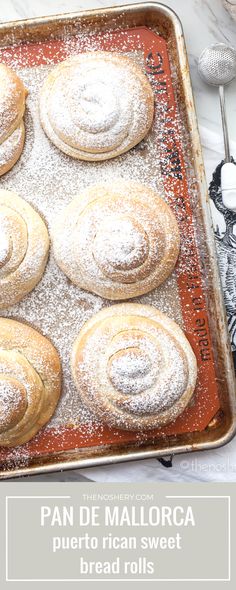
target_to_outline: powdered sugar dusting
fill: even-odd
[[[46,133],[57,146],[68,154],[95,161],[112,157],[127,150],[145,136],[152,123],[153,111],[153,100],[151,90],[142,72],[136,66],[135,62],[113,53],[92,53],[88,52],[65,61],[54,69],[43,88],[40,100],[40,109],[41,117]]]
[[[73,365],[76,382],[81,392],[84,403],[92,407],[96,413],[111,425],[131,429],[153,428],[175,418],[192,395],[196,380],[196,365],[194,356],[187,340],[179,328],[164,316],[150,307],[122,304],[100,312],[84,330],[82,338],[77,340],[73,354]],[[188,397],[184,396],[188,390]],[[168,409],[168,415],[164,415]]]
[[[139,352],[134,348],[129,349],[123,354],[111,359],[109,370],[109,376],[112,383],[116,389],[126,394],[136,394],[152,385],[152,379],[150,378],[151,366],[152,365],[150,357],[146,355],[143,351]],[[146,377],[148,374],[148,380]]]
[[[157,166],[158,158],[158,146],[153,140],[159,127],[157,119],[151,135],[134,149],[115,159],[100,164],[77,161],[64,155],[52,145],[43,132],[39,118],[38,103],[39,89],[52,66],[40,66],[32,69],[22,68],[19,73],[29,91],[26,113],[26,141],[24,151],[21,158],[12,171],[2,178],[2,188],[8,188],[15,191],[29,202],[42,214],[48,225],[50,231],[58,215],[71,201],[77,194],[92,184],[108,181],[112,184],[115,178],[127,180],[132,179],[147,185],[156,189],[163,194],[161,173]],[[34,291],[19,303],[1,314],[20,320],[25,320],[52,340],[62,359],[64,383],[63,395],[55,414],[50,424],[55,426],[85,422],[89,428],[91,421],[91,415],[81,403],[71,375],[70,356],[72,345],[84,322],[105,306],[110,305],[108,301],[84,291],[72,284],[58,267],[51,252],[44,276]],[[175,273],[159,289],[141,298],[143,303],[152,303],[182,324],[181,310]],[[135,57],[140,63],[140,52]],[[155,177],[151,174],[155,164]]]
[[[2,244],[0,248],[0,309],[12,305],[21,299],[26,293],[30,292],[41,277],[43,273],[46,262],[49,245],[49,241],[46,227],[41,218],[24,200],[14,193],[8,191],[0,190],[0,236],[2,239]]]
[[[102,224],[100,232],[96,237],[95,243],[93,249],[93,254],[102,267],[106,269],[106,274],[110,274],[116,269],[130,269],[141,265],[146,259],[148,251],[148,235],[139,227],[132,223],[132,219],[122,219],[123,218],[110,218],[106,223]]]
[[[4,174],[14,163],[20,155],[23,146],[24,136],[24,128],[23,119],[25,103],[25,96],[26,92],[20,80],[18,79],[13,70],[0,63],[0,117],[1,121],[0,130],[0,175]]]
[[[118,158],[97,164],[73,160],[57,150],[46,137],[40,125],[38,107],[38,94],[44,80],[53,67],[49,59],[45,58],[45,65],[32,68],[24,67],[18,72],[29,90],[26,115],[26,141],[22,157],[12,170],[1,179],[2,187],[14,190],[34,206],[43,216],[50,230],[57,216],[71,201],[74,197],[90,185],[106,181],[113,183],[115,178],[140,182],[158,191],[160,195],[164,195],[162,175],[159,164],[159,149],[165,140],[159,123],[158,102],[156,116],[153,127],[148,137],[133,149]],[[72,378],[69,361],[72,344],[83,324],[103,307],[110,306],[110,302],[82,290],[72,284],[58,268],[51,253],[48,265],[42,280],[35,290],[20,303],[2,314],[6,316],[29,322],[52,340],[61,356],[63,369],[63,395],[56,412],[50,424],[55,427],[63,425],[85,424],[88,431],[95,431],[99,434],[102,442],[102,426],[81,402]],[[175,271],[160,288],[136,300],[145,303],[150,303],[166,313],[181,325],[183,324]],[[146,370],[148,361],[140,357],[136,369],[142,371],[142,379]],[[76,42],[68,40],[67,45],[68,55],[77,51]],[[131,55],[139,63],[143,64],[143,54],[138,51]],[[20,460],[20,450],[12,450],[12,460]],[[92,50],[96,45],[93,38],[84,48]],[[185,133],[180,118],[178,122],[182,139]],[[113,377],[118,379],[117,370],[113,368]],[[182,235],[182,247],[187,246]],[[128,51],[124,41],[123,52]],[[191,256],[185,263],[191,265]],[[14,67],[18,68],[18,63],[15,59]],[[115,264],[120,263],[117,256]]]
[[[60,267],[73,282],[83,288],[110,299],[127,299],[150,291],[163,282],[171,273],[177,260],[179,249],[179,235],[177,223],[170,209],[157,194],[142,184],[114,179],[112,184],[108,182],[91,187],[72,201],[59,217],[52,232],[54,255]]]

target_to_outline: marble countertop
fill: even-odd
[[[207,45],[214,42],[224,42],[236,46],[236,24],[224,8],[222,0],[166,0],[164,3],[176,12],[182,21],[187,47],[199,126],[203,150],[207,179],[209,183],[214,169],[224,156],[219,103],[217,90],[204,84],[198,76],[197,67],[198,56]],[[208,452],[175,456],[172,469],[166,469],[155,459],[87,469],[68,471],[62,473],[50,474],[44,477],[30,477],[31,481],[38,479],[42,481],[57,480],[65,481],[67,480],[82,481],[87,478],[96,481],[175,481],[236,481],[236,438],[224,448]],[[14,0],[0,0],[0,22],[19,19],[79,10],[121,4],[129,4],[127,0]],[[227,109],[231,143],[231,152],[236,159],[236,79],[226,90]]]

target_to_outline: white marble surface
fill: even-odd
[[[211,178],[211,174],[215,167],[223,157],[223,143],[221,137],[221,126],[219,105],[217,92],[214,88],[208,87],[200,80],[197,71],[197,60],[200,53],[207,45],[216,41],[229,43],[236,46],[236,25],[224,8],[222,0],[166,0],[165,4],[174,9],[179,16],[183,24],[189,59],[198,119],[202,141],[206,171],[208,182]],[[165,469],[157,460],[149,460],[60,473],[45,476],[44,480],[80,480],[84,477],[103,482],[108,481],[156,481],[160,480],[171,481],[236,481],[236,438],[230,444],[223,448],[210,452],[179,456],[174,458],[172,469]],[[74,11],[84,8],[90,8],[103,7],[122,3],[127,4],[126,0],[81,0],[0,0],[0,21],[4,21]],[[226,95],[232,154],[236,159],[236,80],[227,88]]]

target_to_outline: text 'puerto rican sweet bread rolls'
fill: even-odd
[[[18,302],[33,289],[42,277],[47,262],[49,247],[49,238],[47,229],[45,224],[38,213],[25,200],[21,198],[15,193],[5,190],[0,190],[0,309],[8,308]]]
[[[27,93],[23,83],[14,71],[4,64],[0,63],[0,176],[4,174],[11,169],[19,158],[22,152],[24,144],[25,132],[23,117],[25,109],[25,100]]]
[[[43,128],[48,137],[57,147],[70,156],[79,159],[91,161],[99,161],[112,158],[127,151],[137,144],[146,136],[152,125],[154,110],[154,99],[152,89],[146,76],[139,65],[132,59],[122,54],[97,51],[74,56],[54,67],[46,79],[41,91],[40,102],[40,116]]]
[[[72,282],[87,290],[106,298],[115,300],[126,299],[144,294],[161,284],[170,274],[175,266],[179,251],[180,238],[176,219],[169,206],[151,188],[132,182],[126,182],[121,179],[111,184],[96,185],[89,188],[71,202],[56,221],[52,233],[54,255],[59,266]]]
[[[0,445],[9,447],[19,445],[28,441],[38,432],[40,428],[48,422],[55,410],[61,391],[61,369],[59,357],[54,347],[48,339],[29,326],[10,319],[0,318]]]
[[[110,426],[128,430],[144,430],[162,426],[176,419],[187,406],[194,392],[197,374],[196,358],[189,343],[180,327],[165,315],[152,306],[128,303],[122,303],[102,310],[85,323],[74,344],[72,354],[72,370],[75,383],[82,400],[95,416]]]

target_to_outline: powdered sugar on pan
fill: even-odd
[[[26,141],[22,156],[12,170],[1,179],[1,188],[13,190],[28,201],[43,216],[50,232],[57,216],[70,203],[73,198],[90,185],[105,182],[113,183],[115,179],[133,180],[147,185],[157,191],[160,196],[164,195],[163,181],[159,164],[159,144],[163,139],[159,122],[158,111],[151,131],[147,137],[133,149],[112,160],[97,163],[75,160],[60,152],[47,138],[40,124],[38,102],[40,88],[53,65],[45,59],[45,65],[32,68],[20,68],[18,72],[29,92],[25,117],[26,131]],[[71,374],[70,359],[72,345],[83,324],[103,307],[110,306],[111,302],[87,292],[72,284],[58,267],[51,252],[43,278],[34,291],[13,307],[1,313],[4,316],[28,322],[51,340],[60,354],[63,371],[63,394],[50,426],[56,427],[70,425],[85,424],[88,430],[95,429],[100,433],[102,442],[102,426],[81,402]],[[182,326],[183,324],[175,271],[162,286],[145,296],[132,300],[153,305],[168,315]],[[147,362],[146,356],[138,365],[137,370],[145,374]],[[143,63],[143,57],[140,51],[131,55],[139,63]],[[68,53],[76,53],[76,47],[68,43]],[[118,369],[113,367],[113,378],[116,379]],[[19,457],[17,450],[12,452],[12,458]],[[18,65],[16,61],[12,65],[17,69]],[[143,242],[138,245],[143,249]],[[91,40],[91,48],[95,44]]]

